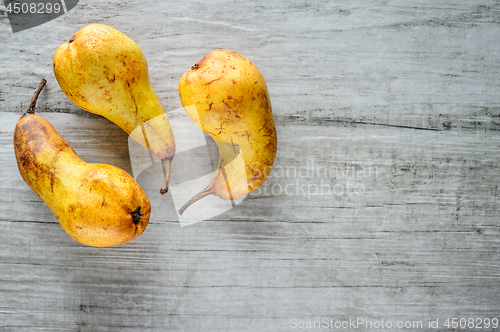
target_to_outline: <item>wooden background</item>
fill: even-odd
[[[455,1],[445,0],[231,1],[81,1],[73,10],[52,22],[13,34],[4,7],[0,5],[0,155],[0,331],[299,331],[298,324],[323,320],[342,321],[362,319],[393,322],[421,321],[425,330],[430,320],[439,319],[439,331],[452,331],[443,325],[447,318],[500,318],[499,164],[500,154],[500,0]],[[65,234],[52,213],[22,180],[16,166],[12,141],[13,129],[42,76],[49,81],[38,102],[38,113],[46,117],[86,161],[110,163],[132,172],[126,134],[106,119],[81,111],[63,95],[51,70],[52,56],[57,47],[83,26],[93,22],[111,25],[137,41],[148,59],[151,82],[167,112],[181,108],[176,85],[181,75],[208,52],[222,47],[243,54],[258,66],[268,83],[280,143],[275,166],[262,192],[249,195],[240,205],[216,218],[181,228],[170,197],[157,196],[157,187],[144,185],[153,207],[150,224],[142,236],[125,245],[101,249],[82,246]],[[336,194],[313,194],[328,185]],[[372,330],[361,325],[344,331]]]

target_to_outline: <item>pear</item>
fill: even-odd
[[[259,69],[249,60],[240,54],[226,50],[217,50],[209,53],[197,63],[180,78],[178,90],[181,102],[188,116],[198,127],[213,138],[217,145],[219,156],[218,168],[209,185],[185,204],[179,211],[181,215],[189,205],[211,194],[226,200],[233,200],[257,189],[265,182],[271,170],[277,151],[277,137],[267,85]]]
[[[170,122],[151,85],[149,79],[147,63],[144,54],[136,43],[124,34],[114,28],[100,24],[90,24],[77,32],[65,43],[59,46],[53,57],[53,68],[55,76],[63,92],[71,101],[84,110],[103,116],[116,124],[126,132],[135,140],[164,162],[165,174],[165,181],[159,193],[163,194],[167,192],[171,169],[171,163],[175,153],[175,142]]]
[[[14,133],[14,146],[19,172],[26,183],[49,207],[63,228],[73,239],[88,246],[105,247],[126,243],[143,233],[149,221],[151,208],[150,203],[145,193],[128,173],[117,167],[105,164],[87,163],[80,158],[68,143],[45,118],[35,114],[36,100],[46,81],[42,80],[32,99],[29,109],[18,121]]]

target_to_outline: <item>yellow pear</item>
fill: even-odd
[[[62,227],[71,237],[82,244],[98,247],[106,247],[125,243],[139,236],[145,229],[148,224],[151,210],[150,203],[144,192],[130,175],[122,169],[111,165],[90,163],[83,161],[47,120],[35,113],[36,100],[46,81],[42,81],[34,95],[28,111],[19,119],[14,132],[14,145],[18,168],[23,179],[34,192],[44,201],[54,214]]]
[[[105,117],[116,124],[126,132],[135,140],[164,162],[165,168],[165,181],[159,193],[165,194],[168,190],[168,185],[171,169],[171,162],[175,154],[175,141],[169,120],[150,83],[146,59],[138,45],[123,33],[111,27],[100,24],[90,24],[77,32],[65,43],[59,46],[53,57],[53,68],[55,76],[62,90],[69,99],[82,109]]]
[[[179,82],[179,94],[181,102],[190,119],[201,129],[212,137],[217,144],[219,156],[219,164],[216,172],[207,188],[192,198],[179,210],[179,214],[183,213],[187,207],[202,198],[211,194],[226,200],[233,200],[257,189],[266,181],[275,159],[277,148],[277,137],[268,90],[264,78],[256,66],[244,56],[228,50],[218,50],[209,53],[182,76]]]

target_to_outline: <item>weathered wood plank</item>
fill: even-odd
[[[440,319],[439,331],[450,331],[442,325],[447,318],[500,318],[499,162],[500,4],[496,1],[341,1],[329,2],[311,1],[237,2],[218,0],[210,3],[179,1],[81,3],[66,15],[39,27],[13,34],[4,11],[0,11],[0,74],[0,154],[0,331],[283,331],[294,330],[292,318],[303,322],[365,318],[374,321],[421,321],[423,331],[430,320]],[[144,172],[138,179],[150,198],[153,208],[151,222],[142,236],[127,244],[113,248],[84,248],[65,234],[50,211],[23,181],[17,169],[11,140],[15,123],[26,107],[41,76],[50,80],[38,103],[38,113],[47,118],[86,161],[110,163],[132,173],[127,135],[109,121],[76,108],[61,92],[52,73],[51,62],[55,49],[81,27],[92,22],[106,23],[123,31],[139,43],[149,62],[151,81],[166,110],[179,122],[177,84],[180,75],[210,50],[227,47],[248,57],[261,69],[269,86],[279,137],[278,155],[271,176],[263,187],[227,213],[188,227],[180,227],[172,196],[158,196],[157,171]],[[218,156],[213,148],[201,148],[201,158],[180,154],[172,177],[179,183],[210,172]],[[192,157],[200,167],[188,165]]]

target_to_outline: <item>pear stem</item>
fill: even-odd
[[[169,181],[171,173],[171,166],[172,158],[168,158],[168,159],[161,160],[164,162],[164,172],[165,174],[164,178],[164,182],[163,186],[160,190],[160,194],[163,195],[167,193],[169,188]]]
[[[37,101],[38,98],[47,81],[46,80],[42,78],[42,79],[34,93],[32,98],[28,109],[26,112],[26,114],[35,114],[35,109]]]
[[[213,193],[214,183],[212,182],[205,189],[197,194],[184,204],[178,211],[179,215],[182,215],[183,213],[189,206],[203,198],[208,196]]]

